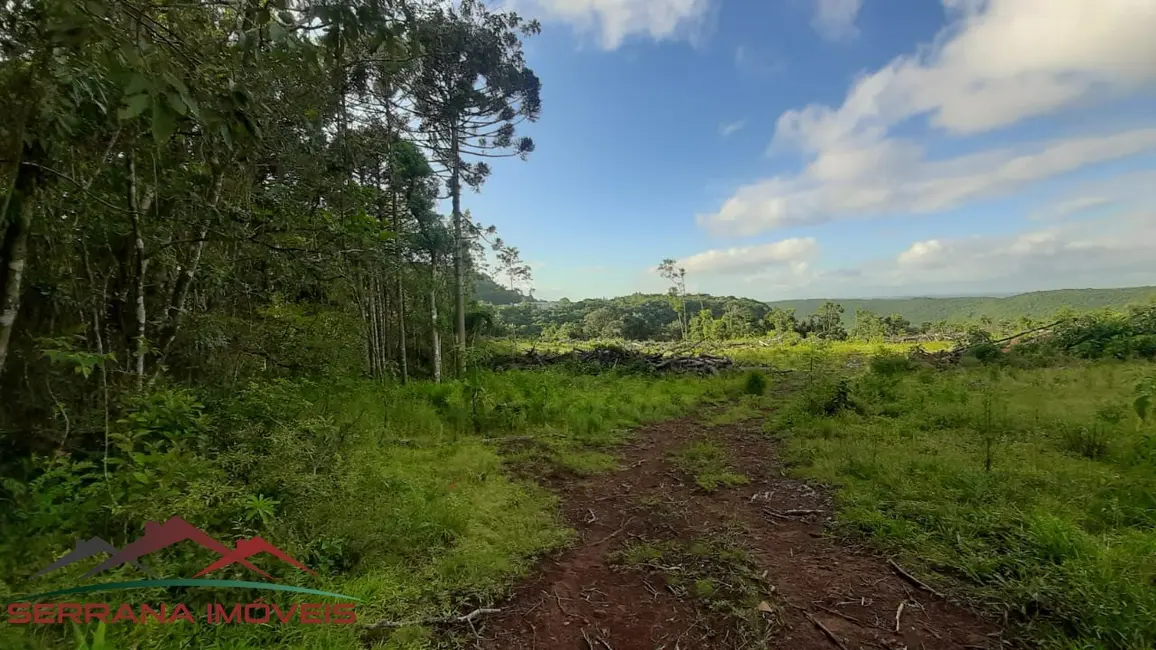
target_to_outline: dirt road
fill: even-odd
[[[556,480],[567,522],[579,532],[580,541],[567,551],[541,562],[535,573],[479,629],[481,647],[497,650],[617,650],[779,648],[795,650],[922,649],[999,648],[1003,642],[997,626],[904,578],[887,560],[861,549],[849,548],[823,536],[823,523],[832,513],[827,492],[784,476],[773,441],[760,432],[761,419],[711,426],[701,414],[642,427],[622,451],[620,470],[608,474]],[[721,482],[695,474],[694,458],[721,461],[730,465]],[[710,492],[700,484],[721,483]]]

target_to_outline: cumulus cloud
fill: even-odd
[[[812,21],[812,25],[823,38],[833,41],[849,39],[857,35],[858,31],[855,25],[855,21],[861,7],[861,0],[814,0],[815,6],[815,11]]]
[[[761,271],[769,267],[789,268],[800,272],[805,269],[808,261],[815,257],[819,249],[814,238],[795,238],[764,244],[751,246],[709,250],[689,257],[680,264],[690,273],[739,274]]]
[[[743,129],[746,125],[746,120],[738,120],[738,121],[721,124],[719,128],[720,133],[723,137],[727,137]]]
[[[1103,135],[1053,140],[938,160],[927,160],[921,146],[911,141],[886,140],[856,148],[824,150],[801,174],[775,177],[739,188],[715,213],[698,216],[699,224],[719,234],[746,236],[773,229],[821,223],[832,220],[892,213],[925,214],[951,209],[976,200],[1005,196],[1028,184],[1095,164],[1156,150],[1156,127]]]
[[[950,135],[963,136],[991,130],[1104,97],[1121,96],[1156,82],[1156,3],[1127,0],[944,0],[953,21],[929,47],[895,59],[876,72],[860,76],[851,86],[841,106],[812,105],[786,112],[778,119],[773,149],[802,151],[810,161],[799,173],[774,177],[739,189],[716,213],[699,216],[699,223],[723,233],[750,234],[776,228],[860,215],[935,212],[973,200],[1005,194],[1039,180],[1156,148],[1156,131],[1152,129],[1061,139],[945,158],[930,158],[920,142],[892,135],[894,128],[916,117],[925,117],[929,125]]]
[[[706,15],[710,0],[514,0],[514,7],[547,20],[555,20],[568,23],[580,30],[598,33],[600,45],[605,49],[612,50],[620,46],[629,35],[644,35],[656,40],[690,37]]]
[[[881,283],[908,286],[915,284],[946,286],[965,284],[989,286],[997,283],[1018,290],[1083,286],[1094,284],[1126,285],[1150,281],[1156,271],[1156,257],[1151,255],[1149,242],[1156,236],[1156,214],[1149,212],[1025,231],[1011,236],[986,236],[917,242],[898,256],[894,263],[876,268],[875,275]]]

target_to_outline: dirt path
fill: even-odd
[[[781,648],[793,650],[924,649],[998,648],[1001,644],[998,629],[988,622],[917,587],[899,575],[884,559],[840,546],[822,537],[822,522],[830,512],[830,497],[800,481],[784,477],[772,442],[760,433],[758,420],[713,426],[689,417],[643,427],[623,450],[620,471],[559,482],[565,516],[581,537],[574,547],[541,563],[537,571],[485,624],[482,647],[497,650],[632,650],[712,648]],[[732,469],[750,479],[748,483],[707,492],[684,461],[689,447],[710,458],[710,451],[725,451]]]

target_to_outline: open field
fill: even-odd
[[[943,577],[936,582],[945,590],[962,589],[980,609],[997,611],[1023,623],[1027,633],[1049,647],[1146,648],[1156,643],[1156,471],[1156,426],[1139,421],[1132,409],[1136,383],[1156,371],[1151,363],[1074,363],[1028,371],[982,366],[939,373],[928,371],[868,374],[854,381],[846,400],[829,415],[821,411],[837,394],[833,378],[818,379],[766,421],[765,431],[782,441],[797,474],[839,486],[837,532],[863,538]]]

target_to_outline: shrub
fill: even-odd
[[[877,375],[891,377],[903,374],[913,369],[914,365],[911,359],[901,353],[893,352],[881,348],[876,354],[872,356],[869,362],[870,371]]]
[[[757,371],[750,371],[745,375],[743,386],[743,393],[749,395],[761,396],[765,393],[767,382],[765,375]]]
[[[973,356],[982,363],[992,363],[1000,361],[1004,355],[1003,351],[997,346],[991,343],[985,343],[975,347],[972,351]]]

